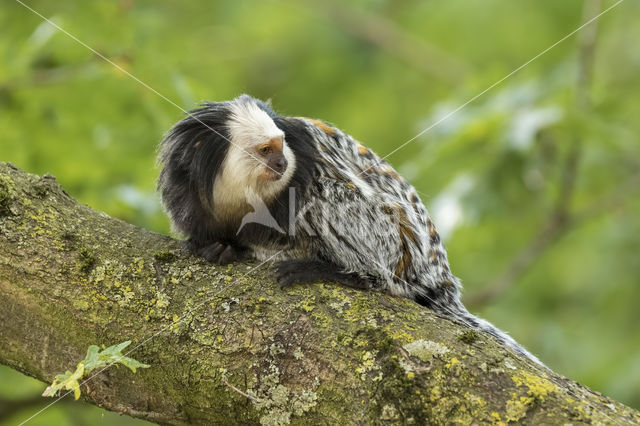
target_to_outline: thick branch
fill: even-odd
[[[184,252],[177,241],[132,226],[81,205],[69,197],[51,177],[28,175],[13,166],[0,164],[0,361],[48,383],[55,374],[74,368],[90,344],[111,344],[133,339],[131,356],[152,366],[135,374],[123,368],[110,368],[82,384],[83,398],[99,406],[156,422],[172,424],[287,423],[396,423],[437,424],[509,421],[532,423],[640,423],[640,413],[571,381],[545,371],[499,346],[495,341],[427,311],[411,301],[319,283],[281,291],[272,280],[272,270],[253,262],[220,269]]]

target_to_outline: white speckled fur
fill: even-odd
[[[539,360],[523,348],[509,336],[488,322],[469,313],[460,300],[460,281],[451,273],[445,249],[416,190],[407,182],[386,162],[339,129],[320,125],[313,120],[302,121],[311,134],[322,159],[322,166],[318,167],[316,179],[302,196],[306,202],[308,222],[316,235],[311,238],[302,226],[297,227],[294,245],[280,255],[278,259],[314,259],[331,262],[340,266],[343,272],[358,274],[369,282],[372,289],[387,291],[392,294],[413,299],[422,298],[428,300],[431,308],[494,336],[507,346],[541,364]],[[259,245],[252,248],[258,257],[265,259],[274,254],[273,248]],[[252,126],[252,121],[238,121]]]

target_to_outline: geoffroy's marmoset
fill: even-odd
[[[194,252],[210,261],[223,264],[249,258],[278,260],[277,275],[282,286],[319,280],[336,281],[354,288],[377,290],[409,298],[437,312],[451,317],[473,328],[493,335],[503,344],[539,363],[538,359],[493,325],[469,313],[460,300],[460,281],[451,272],[444,246],[416,190],[387,163],[369,149],[338,129],[320,120],[280,116],[268,105],[246,94],[227,102],[207,102],[174,125],[160,145],[159,162],[162,166],[158,187],[175,230],[187,236],[189,245]]]

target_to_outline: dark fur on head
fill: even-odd
[[[214,234],[213,223],[210,222],[214,179],[226,155],[229,145],[229,133],[225,126],[229,113],[226,102],[218,103],[206,102],[198,109],[191,111],[188,116],[173,126],[160,145],[159,163],[163,164],[158,183],[158,189],[162,195],[162,200],[176,230],[188,236],[203,239],[213,238]]]

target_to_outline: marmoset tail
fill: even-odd
[[[283,286],[320,280],[336,281],[351,287],[380,291],[407,298],[493,336],[504,345],[540,363],[538,359],[493,325],[469,313],[460,301],[460,281],[451,272],[444,246],[416,190],[387,163],[366,147],[330,124],[318,120],[280,116],[264,103],[247,95],[243,95],[229,102],[205,103],[175,125],[160,145],[159,162],[162,166],[158,187],[175,230],[187,236],[191,250],[211,261],[223,264],[248,258],[276,259],[278,279]]]

